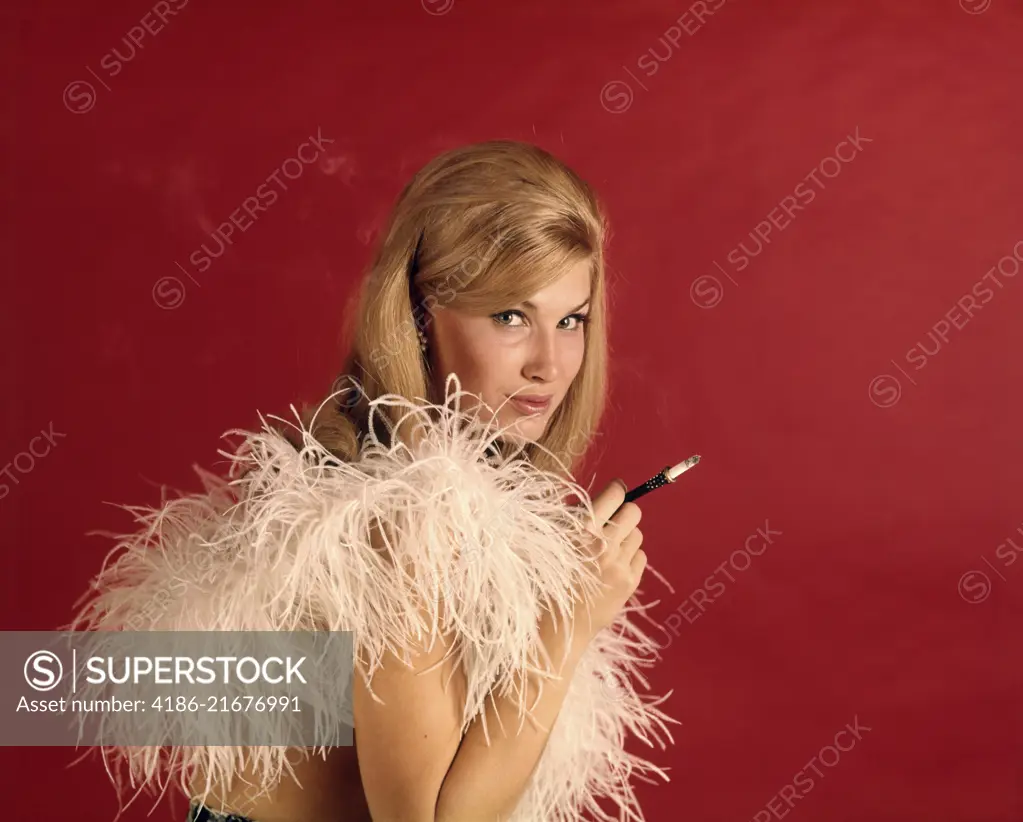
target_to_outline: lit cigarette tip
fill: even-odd
[[[670,468],[665,472],[666,478],[670,481],[674,481],[680,475],[694,466],[699,463],[701,459],[700,455],[694,455]]]

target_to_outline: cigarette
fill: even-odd
[[[632,501],[669,483],[673,483],[679,476],[699,463],[701,459],[701,455],[694,455],[673,466],[667,467],[641,485],[628,491],[625,496],[625,502]]]

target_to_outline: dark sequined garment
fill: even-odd
[[[187,822],[255,822],[246,817],[232,814],[226,814],[213,811],[200,804],[192,804],[188,813]]]

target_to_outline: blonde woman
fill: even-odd
[[[571,476],[598,426],[605,403],[606,361],[605,222],[588,184],[550,154],[527,143],[492,141],[448,151],[421,168],[399,196],[349,322],[350,356],[327,401],[304,410],[297,423],[246,434],[231,484],[207,478],[208,494],[172,500],[153,512],[148,530],[119,544],[120,558],[104,568],[74,627],[173,630],[352,630],[356,667],[349,703],[334,715],[354,727],[354,746],[317,748],[184,746],[106,749],[144,788],[176,783],[192,798],[189,820],[245,822],[468,822],[643,818],[632,784],[634,777],[665,776],[658,766],[624,749],[629,735],[663,746],[670,737],[660,698],[638,692],[639,668],[655,660],[657,645],[636,624],[641,607],[634,596],[645,569],[639,506],[624,501],[625,485],[615,480],[592,498]],[[201,579],[193,572],[195,551],[206,551]]]

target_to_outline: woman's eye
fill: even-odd
[[[562,322],[569,320],[575,320],[575,324],[565,330],[578,330],[584,327],[589,317],[585,314],[580,313],[571,315],[565,318]]]
[[[509,326],[513,324],[505,318],[522,317],[521,312],[515,311],[505,311],[491,316],[499,324]]]
[[[509,327],[518,327],[525,323],[525,317],[521,311],[515,310],[510,310],[491,315],[493,320],[499,324]],[[588,315],[583,313],[578,313],[569,316],[560,321],[559,326],[562,330],[574,331],[582,328],[588,320]],[[513,323],[511,320],[516,317],[523,321],[520,323]],[[566,326],[567,322],[574,323]]]

